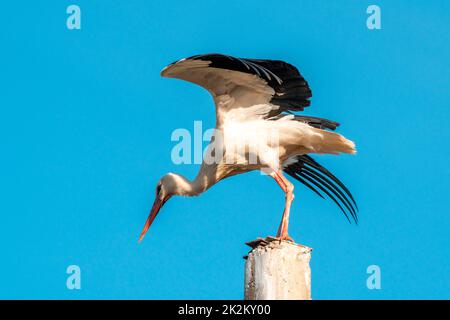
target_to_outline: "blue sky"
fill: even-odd
[[[289,232],[298,242],[314,248],[311,265],[313,299],[351,299],[450,298],[449,217],[449,138],[450,36],[448,24],[449,1],[158,1],[8,1],[0,9],[1,70],[1,124],[2,150],[1,219],[0,298],[107,299],[242,299],[245,242],[261,236],[275,235],[285,199],[275,182],[254,172],[223,181],[198,198],[175,198],[166,204],[142,244],[136,243],[154,197],[154,188],[160,176],[170,171],[194,178],[198,165],[174,165],[171,161],[171,132],[178,128],[193,129],[194,120],[202,120],[205,129],[214,126],[214,110],[209,93],[189,83],[159,77],[160,69],[175,60],[198,53],[220,52],[241,57],[283,59],[297,66],[311,85],[314,99],[305,114],[324,117],[341,122],[340,132],[357,143],[358,155],[315,157],[346,183],[357,199],[360,209],[360,226],[350,225],[331,201],[324,201],[302,186],[297,185]],[[382,10],[382,30],[366,29],[366,7],[376,3]],[[66,29],[66,7],[71,4],[80,5],[82,30]],[[73,264],[81,267],[81,290],[66,289],[66,267]],[[368,290],[366,268],[373,263],[381,268],[382,290]]]

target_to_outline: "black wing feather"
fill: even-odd
[[[307,182],[301,177],[294,172],[296,171],[294,171],[289,168],[285,168],[284,171],[294,178],[296,179],[309,188],[320,197],[324,199],[324,196],[316,189],[310,184]]]
[[[270,102],[281,107],[277,110],[274,110],[269,116],[275,116],[284,112],[293,111],[303,111],[305,107],[309,106],[312,95],[310,88],[307,82],[300,73],[297,68],[290,64],[279,60],[265,60],[255,59],[237,58],[226,55],[218,54],[206,54],[202,55],[196,55],[187,59],[210,61],[210,67],[237,71],[256,75],[266,81],[268,85],[274,89],[275,93]]]
[[[316,128],[323,129],[335,130],[339,125],[339,123],[329,120],[322,118],[317,117],[305,116],[294,115],[294,120],[307,123],[309,125]],[[280,118],[284,116],[284,114],[271,118],[275,120]]]
[[[344,184],[330,172],[318,163],[308,155],[301,155],[296,158],[297,161],[284,168],[285,172],[302,183],[321,197],[323,198],[323,195],[315,188],[317,188],[327,195],[341,210],[349,222],[350,221],[348,214],[349,213],[357,225],[358,221],[358,217],[357,214],[358,208],[353,196]]]
[[[221,54],[202,54],[186,58],[192,60],[200,60],[210,62],[209,67],[237,71],[254,75],[266,81],[267,85],[274,89],[274,94],[269,102],[280,107],[271,111],[267,115],[267,119],[275,119],[288,113],[303,111],[305,107],[309,106],[312,95],[311,90],[308,83],[300,73],[297,68],[290,64],[279,60],[268,60],[239,58]],[[340,125],[336,122],[321,118],[295,115],[295,120],[305,122],[312,126],[317,128],[334,130]]]
[[[322,172],[327,176],[330,178],[339,185],[351,199],[357,210],[358,210],[358,207],[356,202],[353,197],[353,196],[346,186],[336,177],[329,171],[325,168],[322,166],[311,157],[307,155],[303,155],[299,157],[301,157],[301,161],[302,161]]]

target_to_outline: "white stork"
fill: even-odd
[[[156,198],[139,239],[140,242],[163,205],[174,195],[197,196],[224,178],[254,170],[261,170],[276,181],[285,194],[285,207],[276,237],[282,240],[292,240],[288,234],[289,213],[294,196],[294,186],[285,176],[283,172],[301,182],[322,198],[326,195],[337,204],[350,223],[349,214],[357,224],[357,206],[351,193],[340,180],[308,155],[312,153],[324,154],[355,153],[355,144],[341,135],[326,130],[335,130],[339,124],[322,118],[296,115],[292,112],[301,111],[310,104],[311,91],[306,81],[295,67],[282,61],[237,58],[220,54],[195,55],[172,63],[160,72],[163,77],[183,79],[201,86],[210,92],[214,100],[216,109],[216,126],[214,136],[208,148],[214,161],[207,161],[204,157],[199,173],[192,182],[178,174],[169,173],[162,177],[156,186]],[[276,133],[277,142],[266,138]]]

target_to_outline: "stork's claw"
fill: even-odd
[[[295,243],[293,242],[295,242],[290,236],[286,234],[287,235],[280,235],[282,236],[277,235],[275,238],[280,241],[287,241]]]

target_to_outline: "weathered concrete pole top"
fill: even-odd
[[[311,300],[311,272],[309,264],[311,257],[311,248],[288,241],[282,241],[272,237],[268,237],[263,239],[261,238],[247,243],[252,249],[246,258],[245,273],[245,300]]]

